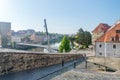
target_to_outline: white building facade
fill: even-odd
[[[100,57],[120,57],[120,43],[116,43],[102,42],[96,42],[95,48],[96,46],[95,54],[96,52],[95,56]]]
[[[120,58],[120,23],[116,22],[118,23],[116,24],[109,29],[105,34],[98,39],[96,40],[95,45],[95,53],[96,57],[116,57]]]
[[[14,42],[21,42],[21,37],[17,36],[12,36],[11,41]]]
[[[8,41],[9,44],[11,41],[11,23],[9,22],[0,22],[0,47],[2,43],[2,37],[6,37]]]

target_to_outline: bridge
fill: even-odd
[[[24,46],[31,46],[41,48],[48,49],[48,46],[47,45],[35,44],[23,43],[16,43],[17,45]],[[52,51],[53,50],[58,51],[58,48],[56,47],[50,47]]]

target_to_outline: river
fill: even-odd
[[[40,52],[48,53],[48,50],[46,49],[41,48],[37,47],[34,47],[27,50],[27,51]],[[56,49],[56,50],[53,50],[51,49],[52,54],[53,53],[57,53],[59,51],[55,51],[58,50],[59,48],[59,44],[60,46],[61,42],[58,42],[50,44],[50,47]],[[44,45],[47,46],[49,45]]]
[[[53,48],[59,49],[59,47],[61,43],[62,42],[57,43],[59,42],[52,44],[49,46]],[[46,49],[43,50],[45,51],[43,52],[48,53],[48,50]],[[52,52],[56,53],[58,51],[52,50]]]

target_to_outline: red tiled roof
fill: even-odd
[[[109,25],[104,23],[100,23],[92,32],[93,33],[99,33],[104,32],[104,33],[111,27]]]
[[[120,42],[120,23],[117,24],[109,29],[106,33],[96,40],[96,42]],[[116,30],[119,30],[117,33]],[[113,40],[112,41],[112,39],[113,39]]]

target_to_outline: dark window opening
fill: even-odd
[[[101,55],[102,55],[102,53],[98,53]]]
[[[113,45],[114,50],[116,47],[116,45]]]
[[[104,30],[102,27],[101,30]]]
[[[102,46],[100,43],[99,47],[101,48]]]
[[[111,41],[114,41],[114,37],[113,38],[112,36]]]
[[[116,30],[116,33],[120,33],[120,30]]]

